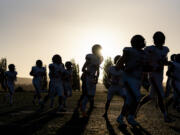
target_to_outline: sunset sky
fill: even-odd
[[[105,57],[109,56],[113,57],[118,54],[122,54],[123,47],[131,45],[129,44],[130,38],[135,34],[142,34],[146,39],[148,45],[152,44],[152,36],[155,31],[163,31],[167,36],[166,44],[171,50],[170,54],[180,52],[180,5],[180,0],[0,0],[0,57],[6,57],[9,63],[14,63],[18,72],[18,77],[29,77],[29,71],[37,59],[42,59],[44,63],[48,65],[51,61],[52,56],[57,53],[61,55],[64,62],[73,58],[79,63],[81,68],[85,59],[85,55],[91,52],[91,46],[96,43],[101,44],[103,48]]]

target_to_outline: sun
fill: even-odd
[[[102,48],[101,53],[102,54],[104,58],[110,57],[114,57],[116,51],[115,48],[115,40],[110,35],[102,34],[97,34],[97,33],[91,37],[88,42],[89,46],[90,45],[98,44],[101,45]]]
[[[104,58],[113,57],[114,56],[114,52],[113,54],[114,51],[113,48],[109,47],[109,45],[103,44],[102,45],[102,51],[101,51]]]

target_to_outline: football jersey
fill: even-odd
[[[91,74],[91,75],[95,75],[96,71],[100,68],[99,67],[103,60],[103,57],[99,57],[93,54],[90,54],[86,55],[87,68],[87,72]]]
[[[11,71],[7,71],[6,70],[5,75],[7,79],[7,82],[11,83],[15,83],[14,82],[16,79],[17,72],[16,71],[12,72]]]
[[[150,46],[149,46],[145,48],[145,52],[146,52],[148,59],[149,64],[148,62],[148,64],[153,68],[152,71],[157,71],[157,72],[161,71],[161,73],[164,69],[164,66],[163,61],[166,60],[167,56],[167,55],[169,51],[168,47],[164,46],[163,45],[162,49],[159,48],[154,45]]]
[[[111,78],[111,82],[112,84],[116,84],[117,85],[118,84],[122,84],[123,82],[123,71],[121,70],[116,70],[115,66],[111,66],[109,69],[109,74]]]
[[[65,81],[67,82],[71,82],[72,80],[72,70],[65,70]]]
[[[49,76],[51,81],[62,81],[62,76],[65,71],[64,66],[63,64],[57,64],[51,63],[53,64],[49,64],[49,71],[50,69]]]
[[[46,73],[46,69],[43,67],[39,68],[41,67],[34,66],[33,68],[32,66],[32,71],[31,72],[34,77],[34,79],[36,79],[41,80],[42,78],[42,74],[45,74]]]
[[[143,50],[138,50],[134,48],[130,47],[125,47],[123,50],[123,54],[125,57],[125,72],[131,76],[136,77],[134,78],[138,78],[140,79],[142,75],[143,70],[143,66],[145,59],[145,54]]]
[[[173,71],[172,75],[175,79],[176,80],[180,81],[180,63],[174,62],[172,62],[173,66]]]

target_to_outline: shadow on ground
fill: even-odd
[[[15,121],[10,124],[6,125],[0,125],[0,130],[2,134],[9,134],[26,135],[31,135],[41,128],[50,121],[58,117],[62,117],[64,115],[62,114],[56,114],[57,108],[51,110],[50,111],[44,112],[43,113],[39,112],[39,111],[29,115],[19,120]]]
[[[70,120],[66,123],[58,130],[56,135],[69,135],[73,134],[78,135],[83,134],[85,130],[89,120],[90,116],[92,112],[92,109],[89,109],[87,113],[87,117],[80,117],[78,109],[78,108],[77,106],[74,110],[73,114]]]
[[[135,135],[151,135],[151,133],[150,133],[139,124],[139,125],[131,128],[132,133]]]

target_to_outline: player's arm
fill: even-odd
[[[168,65],[168,57],[165,57],[164,64],[164,65]]]
[[[174,71],[174,66],[172,62],[168,62],[168,67],[169,65],[168,72],[167,70],[166,74],[168,77],[174,77],[172,75]]]
[[[96,78],[96,83],[98,83],[99,73],[100,75],[99,67],[97,70],[95,80]]]
[[[123,54],[121,58],[118,60],[116,66],[115,64],[116,68],[120,69],[124,69],[124,64],[126,60],[127,54],[123,49]]]
[[[89,55],[87,55],[85,59],[86,59],[86,61],[83,66],[82,71],[84,73],[88,72],[87,71],[87,67],[90,62],[91,59]]]
[[[32,68],[29,74],[32,76],[34,76],[34,72],[33,68]]]
[[[111,85],[112,81],[112,77],[111,66],[108,70],[107,74],[108,80],[109,85]]]
[[[82,68],[82,72],[86,72],[87,64],[87,62],[85,62]]]
[[[15,75],[14,80],[17,81],[17,72],[15,72]]]
[[[166,48],[167,55],[164,57],[163,62],[164,65],[168,66],[169,62],[168,61],[168,57],[167,56],[170,50],[168,49],[170,48]]]
[[[160,64],[164,64],[162,65],[167,66],[169,65],[168,58],[166,55],[164,58],[160,60]]]
[[[53,65],[49,65],[50,76],[51,75],[53,78],[55,75],[55,69]]]
[[[42,70],[41,74],[43,77],[46,76],[46,69],[47,68],[43,67],[43,72]]]

